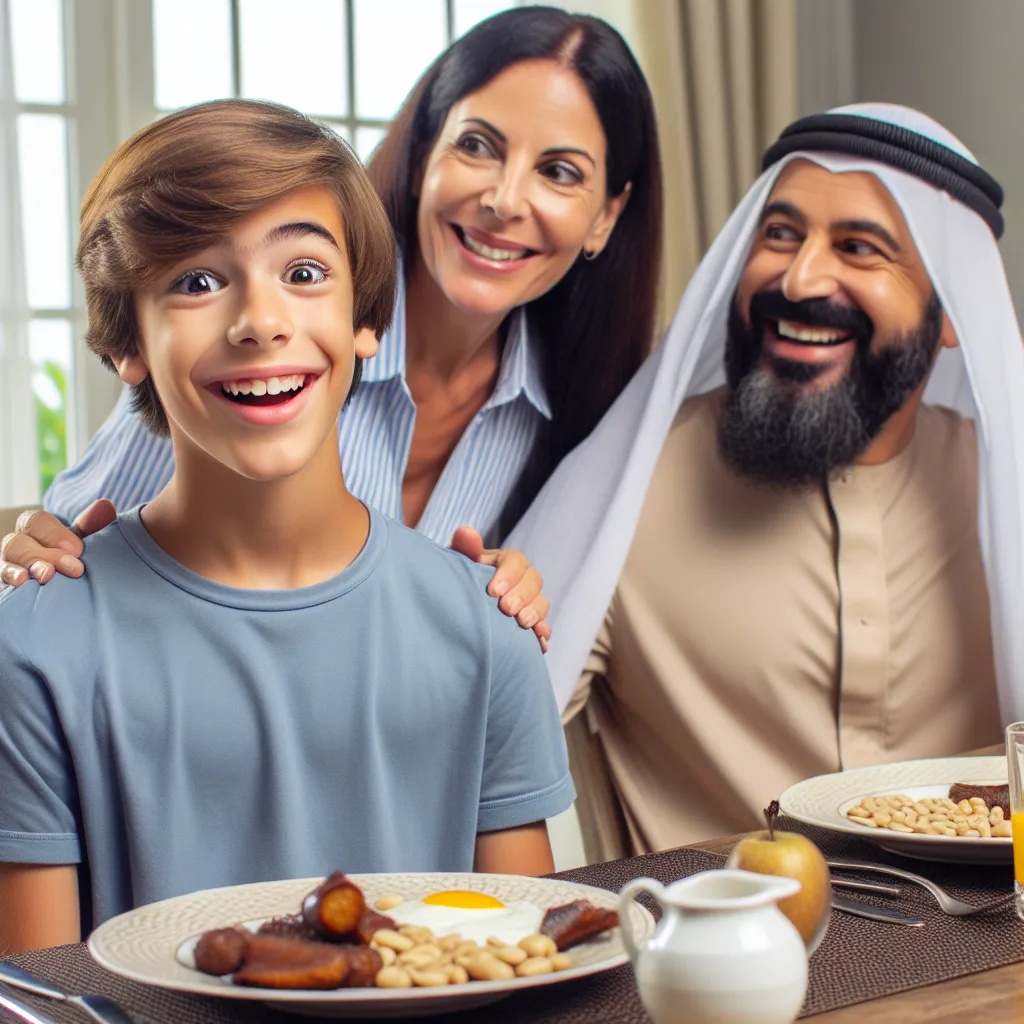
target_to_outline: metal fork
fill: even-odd
[[[893,876],[922,886],[934,896],[941,910],[949,916],[968,916],[1000,909],[1011,904],[1016,897],[1016,893],[1009,893],[980,905],[972,905],[956,899],[935,883],[924,877],[902,869],[873,863],[852,861],[831,861],[827,864],[833,869],[855,871],[869,871]]]

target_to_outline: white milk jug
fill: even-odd
[[[666,887],[651,878],[638,878],[625,885],[620,894],[620,922],[624,941],[631,957],[642,1002],[655,1024],[790,1024],[802,1008],[808,980],[807,952],[798,931],[776,906],[776,901],[793,895],[801,888],[798,880],[737,870],[712,870],[681,879]],[[664,911],[654,936],[638,948],[631,933],[630,902],[639,891],[651,892]]]

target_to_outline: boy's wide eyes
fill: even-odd
[[[196,295],[208,294],[221,290],[226,283],[210,272],[201,270],[194,270],[181,275],[171,286],[170,291],[181,294]],[[283,278],[289,285],[313,285],[323,282],[328,276],[328,269],[315,261],[309,261],[290,266],[284,271]]]
[[[214,292],[223,287],[222,282],[212,274],[205,271],[197,270],[187,272],[177,279],[171,287],[170,291],[186,294],[204,294]]]
[[[285,278],[290,284],[303,285],[317,284],[325,280],[327,276],[326,268],[319,264],[310,262],[292,266],[286,271]]]

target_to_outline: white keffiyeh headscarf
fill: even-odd
[[[947,406],[976,419],[980,452],[979,532],[989,591],[1000,706],[1004,722],[1024,720],[1024,348],[993,229],[977,211],[926,180],[878,160],[816,150],[790,152],[768,168],[754,184],[715,240],[688,286],[665,338],[592,433],[561,464],[508,539],[509,546],[524,551],[543,576],[551,604],[552,643],[546,658],[560,708],[567,704],[611,600],[628,553],[656,462],[679,407],[685,400],[723,385],[727,314],[763,208],[779,172],[790,160],[806,158],[834,172],[863,171],[877,175],[899,205],[931,280],[959,340],[959,349],[942,349],[924,395],[927,402]],[[955,137],[920,112],[889,104],[861,104],[830,112],[899,126],[942,145],[977,166],[977,161]],[[686,563],[675,568],[681,588],[686,586]]]

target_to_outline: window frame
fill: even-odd
[[[14,259],[0,283],[0,438],[9,438],[10,442],[0,444],[0,504],[19,505],[33,502],[39,486],[39,466],[34,396],[31,387],[32,367],[28,356],[27,333],[28,322],[27,307],[16,299],[24,293],[24,268],[21,259]],[[2,58],[12,52],[8,35],[11,22],[8,0],[0,0],[0,106],[0,235],[5,252],[21,254],[20,191],[18,187],[17,115],[21,109],[14,96],[13,63]]]
[[[63,105],[19,104],[13,94],[13,68],[0,66],[8,88],[0,86],[0,237],[13,241],[9,251],[21,254],[20,192],[17,188],[17,115],[22,112],[59,113],[67,121],[70,229],[69,236],[72,254],[78,245],[78,215],[85,188],[115,148],[135,131],[167,112],[155,107],[152,0],[89,0],[88,7],[73,0],[63,0],[66,94]],[[14,302],[15,295],[24,295],[23,266],[19,258],[5,281],[0,282],[0,438],[9,439],[0,444],[0,506],[41,502],[35,400],[31,384],[33,370],[28,351],[28,319],[70,320],[73,339],[67,401],[67,465],[73,466],[109,415],[121,392],[121,383],[85,346],[86,316],[84,290],[79,273],[72,271],[71,305],[65,309],[30,311]],[[338,131],[355,148],[357,128],[387,128],[391,119],[358,117],[355,47],[355,0],[344,0],[347,35],[349,115],[317,119]],[[232,29],[232,92],[237,96],[240,76],[239,0],[229,0]],[[456,0],[444,0],[446,45],[454,38]],[[8,0],[0,0],[0,55],[7,51],[5,35],[10,25]]]

